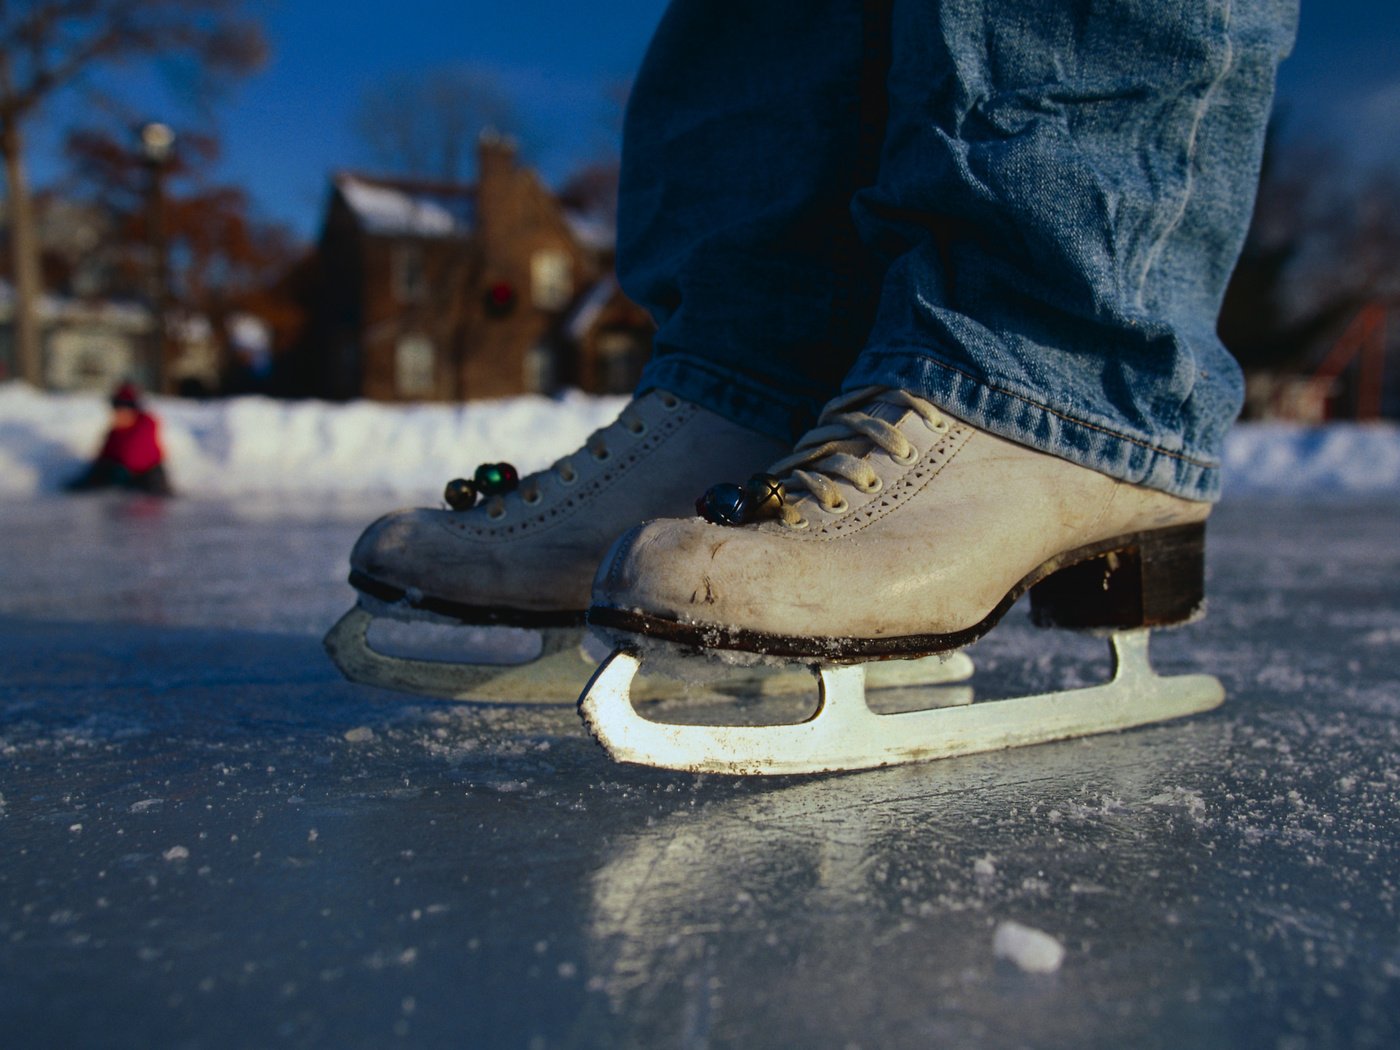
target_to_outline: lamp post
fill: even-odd
[[[140,129],[142,155],[149,170],[148,199],[148,236],[151,256],[150,293],[153,315],[153,330],[150,353],[150,388],[156,392],[167,393],[168,321],[168,302],[170,286],[169,261],[169,244],[166,226],[166,204],[165,177],[174,154],[175,134],[168,125],[152,121]]]

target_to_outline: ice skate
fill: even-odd
[[[668,392],[654,391],[631,401],[615,422],[590,436],[584,447],[545,470],[518,480],[507,464],[486,464],[471,478],[451,482],[444,496],[451,508],[392,512],[369,527],[352,550],[350,582],[359,593],[357,602],[326,635],[325,648],[343,673],[353,681],[444,699],[573,703],[597,664],[584,648],[583,627],[593,573],[609,543],[624,530],[647,518],[690,511],[696,495],[716,476],[746,472],[769,461],[784,448],[780,442],[730,422]],[[969,664],[907,661],[884,674],[888,684],[967,677]],[[737,674],[725,686],[765,694],[806,688],[805,674],[775,674],[770,670]],[[637,696],[663,696],[681,691],[673,680],[640,681]]]
[[[619,760],[697,772],[778,774],[860,769],[966,754],[1121,729],[1207,710],[1224,700],[1220,682],[1206,675],[1159,677],[1150,666],[1147,641],[1150,628],[1187,622],[1199,614],[1203,604],[1204,522],[1210,506],[1128,484],[977,430],[905,391],[867,389],[835,399],[792,455],[772,468],[782,481],[765,519],[755,503],[717,489],[709,518],[662,520],[636,527],[620,539],[597,575],[589,622],[617,643],[579,700],[589,730]],[[898,714],[875,714],[865,700],[866,661],[949,653],[981,637],[1028,591],[1035,623],[1107,633],[1116,663],[1112,680],[1096,687]],[[661,723],[640,717],[629,700],[629,683],[656,645],[807,664],[818,674],[817,712],[799,723],[774,726],[698,726]]]

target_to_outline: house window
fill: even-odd
[[[548,393],[554,389],[554,355],[550,347],[537,343],[524,355],[523,384],[526,391],[532,393]]]
[[[94,328],[68,327],[54,331],[48,340],[45,375],[48,386],[60,390],[80,390],[109,391],[121,380],[134,374],[139,360],[135,342],[130,336]]]
[[[597,347],[599,367],[600,393],[624,393],[636,386],[645,358],[645,348],[629,335],[621,332],[604,332],[599,337]]]
[[[555,249],[535,251],[531,259],[531,299],[537,308],[549,311],[559,311],[565,309],[573,298],[574,290],[571,260],[567,252]]]
[[[427,296],[427,286],[424,255],[422,245],[414,243],[401,243],[393,246],[391,264],[395,298],[401,302],[420,302]]]
[[[421,334],[412,334],[400,337],[395,348],[395,381],[398,394],[406,397],[429,396],[435,392],[435,372],[434,349],[431,340]]]

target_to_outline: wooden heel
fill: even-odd
[[[1089,549],[1085,558],[1056,571],[1031,588],[1031,619],[1037,626],[1079,629],[1125,629],[1185,623],[1198,615],[1204,603],[1204,523],[1198,523],[1130,535],[1114,541],[1105,549]]]

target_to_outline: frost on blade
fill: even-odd
[[[1056,939],[1043,931],[1011,921],[1002,921],[995,930],[993,941],[993,950],[996,958],[1008,960],[1024,971],[1032,973],[1053,973],[1060,968],[1065,952],[1063,945]]]

